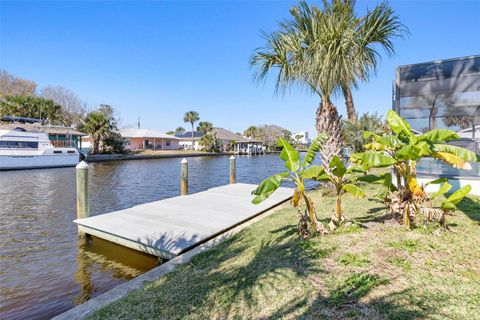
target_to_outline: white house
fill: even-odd
[[[302,144],[307,145],[311,143],[311,139],[309,137],[309,132],[307,131],[302,131],[297,133],[296,133],[292,135],[292,139],[293,137],[294,141],[297,141],[296,137],[298,136],[302,136],[300,137],[302,138],[298,139],[298,142]]]
[[[198,151],[202,149],[199,142],[204,133],[197,131],[193,131],[193,148],[192,145],[192,132],[190,131],[186,131],[188,132],[178,133],[174,135],[179,139],[179,144],[180,148],[187,150],[194,150]]]

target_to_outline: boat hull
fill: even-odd
[[[79,153],[74,154],[48,155],[0,155],[0,170],[10,170],[33,169],[45,168],[68,167],[76,166],[79,162]]]

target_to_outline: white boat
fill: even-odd
[[[28,132],[16,129],[17,130],[0,130],[0,170],[28,169],[39,168],[68,167],[78,165],[80,158],[80,154],[76,148],[70,147],[54,147],[50,141],[47,134],[42,132]]]

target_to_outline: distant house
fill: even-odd
[[[125,140],[125,148],[128,150],[173,150],[180,149],[179,140],[178,138],[172,135],[168,135],[164,133],[158,131],[147,129],[124,128],[126,129],[120,129],[120,134]]]
[[[264,152],[263,148],[263,144],[261,141],[248,138],[232,132],[228,130],[221,128],[213,128],[212,132],[217,138],[221,140],[223,145],[224,151],[232,151],[237,154],[259,154]]]
[[[217,139],[221,140],[223,147],[223,151],[230,151],[239,154],[256,154],[263,153],[263,143],[260,141],[247,138],[222,128],[213,128],[210,134],[215,135]],[[193,148],[192,147],[192,132],[190,131],[174,135],[180,139],[180,146],[185,149],[201,150],[202,148],[200,141],[204,134],[198,131],[194,131]]]
[[[296,133],[292,135],[293,139],[296,141],[297,141],[296,137],[299,136],[300,136],[298,142],[304,145],[308,145],[311,143],[311,139],[309,137],[309,132],[307,131],[302,131],[297,133]]]

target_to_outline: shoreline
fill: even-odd
[[[202,151],[194,152],[187,152],[183,151],[164,153],[161,150],[152,154],[104,154],[86,155],[84,160],[87,162],[102,162],[113,161],[136,160],[161,159],[176,158],[199,157],[208,156],[206,157],[219,156],[232,156],[230,155],[240,156],[231,152],[222,152],[218,153],[200,152]],[[276,154],[280,152],[277,151],[270,151],[260,155]]]
[[[147,154],[106,154],[88,155],[84,158],[86,162],[100,162],[113,161],[136,160],[156,159],[177,158],[195,157],[208,156],[225,156],[234,154],[232,153],[215,153],[193,152],[179,152],[177,153],[169,153]]]

